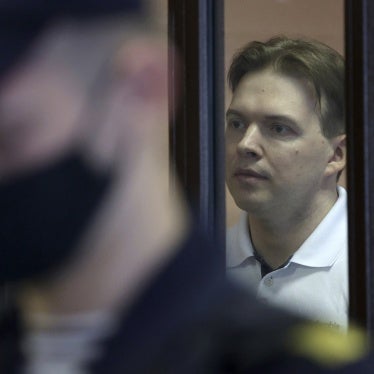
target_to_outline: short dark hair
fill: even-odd
[[[343,57],[333,49],[322,43],[314,40],[300,39],[292,39],[283,36],[272,38],[265,42],[253,41],[246,45],[235,54],[228,73],[228,80],[230,88],[234,93],[242,77],[249,73],[259,71],[271,67],[277,72],[298,78],[305,79],[312,84],[316,95],[318,112],[320,118],[322,131],[325,137],[330,138],[345,133],[345,95],[344,91],[345,83],[345,70]]]

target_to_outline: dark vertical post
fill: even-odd
[[[373,285],[374,267],[374,158],[373,150],[374,138],[374,51],[372,47],[374,42],[374,2],[365,0],[346,0],[346,52],[347,74],[347,123],[348,145],[348,193],[349,215],[350,281],[350,317],[367,327],[369,334],[373,337],[374,327],[374,289]]]
[[[209,232],[218,236],[220,241],[224,242],[225,222],[224,164],[224,84],[223,19],[223,0],[169,0],[169,37],[179,51],[179,70],[177,61],[171,56],[169,60],[170,74],[170,105],[178,104],[178,110],[171,116],[170,135],[170,150],[176,164],[172,168],[179,176],[190,202],[196,208],[200,224]],[[179,91],[179,99],[176,98]]]
[[[170,118],[170,149],[171,157],[174,162],[171,166],[173,172],[172,177],[177,174],[184,188],[190,203],[196,204],[199,198],[200,190],[200,132],[199,113],[200,109],[199,102],[200,97],[199,86],[199,13],[198,0],[169,0],[168,7],[168,25],[169,39],[177,50],[177,59],[173,54],[173,48],[169,60],[169,104],[174,110]],[[172,191],[175,184],[175,180],[171,179]]]

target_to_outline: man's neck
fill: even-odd
[[[335,203],[338,197],[336,193],[331,193],[327,198],[321,199],[314,202],[309,208],[305,207],[302,211],[290,215],[280,214],[274,214],[268,217],[259,217],[249,214],[248,217],[248,226],[253,246],[257,252],[271,268],[276,269],[285,263],[300,247],[303,243],[311,234],[327,214]]]

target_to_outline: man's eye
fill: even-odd
[[[291,130],[288,126],[281,124],[279,124],[275,123],[277,124],[272,124],[270,128],[271,130],[272,131],[279,135],[285,135],[290,133],[291,131]]]
[[[229,126],[233,128],[233,129],[240,130],[245,128],[245,123],[239,120],[230,120],[229,122]]]

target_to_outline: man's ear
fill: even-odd
[[[330,140],[330,142],[332,149],[332,154],[329,159],[326,169],[326,176],[336,175],[340,174],[346,166],[346,135],[342,134],[335,137]]]

